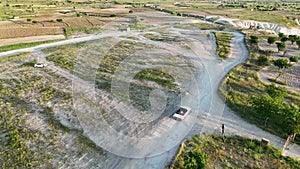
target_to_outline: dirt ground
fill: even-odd
[[[282,70],[283,74],[279,76],[278,80],[280,80],[286,83],[287,85],[285,86],[286,85],[276,84],[290,88],[291,90],[300,91],[300,78],[299,80],[300,72],[300,62],[295,62],[297,63],[292,63],[293,66],[291,68]],[[278,50],[275,44],[269,45],[266,40],[261,39],[259,44],[261,49],[264,50],[270,50],[275,51],[274,55],[273,53],[274,59],[287,59],[287,60],[292,56],[296,56],[300,58],[298,46],[294,44],[293,45],[289,42],[287,42],[287,46],[285,56],[283,56],[285,52],[278,52]],[[276,78],[279,74],[280,73],[277,67],[271,64],[268,66],[261,70],[258,74],[261,80],[262,80],[266,83],[271,83],[269,79],[271,78],[276,79]]]

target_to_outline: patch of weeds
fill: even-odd
[[[286,85],[288,84],[284,81],[279,79],[272,78],[268,78],[269,81],[273,83],[276,83],[282,85]]]
[[[135,78],[142,80],[144,79],[147,80],[156,82],[162,85],[167,87],[171,87],[175,81],[172,76],[168,74],[161,70],[153,69],[146,69],[144,70],[143,70],[137,74],[136,74]]]
[[[75,33],[79,33],[92,34],[97,32],[103,29],[101,28],[103,27],[95,26],[91,27],[83,26],[79,26],[75,27],[64,27],[64,33],[66,37],[69,37],[75,34]]]
[[[218,32],[216,32],[214,33],[216,37],[217,49],[217,53],[220,58],[223,59],[227,58],[229,56],[231,49],[230,45],[231,41],[231,40],[233,37],[234,36],[230,33]]]
[[[148,34],[144,34],[143,36],[151,40],[156,41],[171,42],[177,42],[181,41],[181,39],[177,37],[166,35],[160,35],[162,36],[152,34],[150,33],[146,33]]]

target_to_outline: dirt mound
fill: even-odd
[[[269,31],[271,31],[277,34],[280,32],[281,32],[287,35],[300,35],[300,29],[281,26],[278,24],[271,23],[265,22],[261,22],[250,20],[244,20],[225,18],[222,18],[215,20],[214,23],[222,24],[231,26],[238,27],[246,29],[253,28]],[[299,25],[299,20],[298,23]]]

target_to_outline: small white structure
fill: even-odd
[[[191,110],[192,109],[184,106],[181,106],[178,111],[173,114],[173,119],[180,121],[181,121],[188,115]]]

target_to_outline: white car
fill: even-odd
[[[192,109],[184,106],[181,106],[178,111],[176,111],[173,115],[173,119],[181,121],[190,113],[191,110]]]
[[[41,67],[46,67],[48,65],[45,63],[38,63],[34,64],[34,67],[43,68]]]

